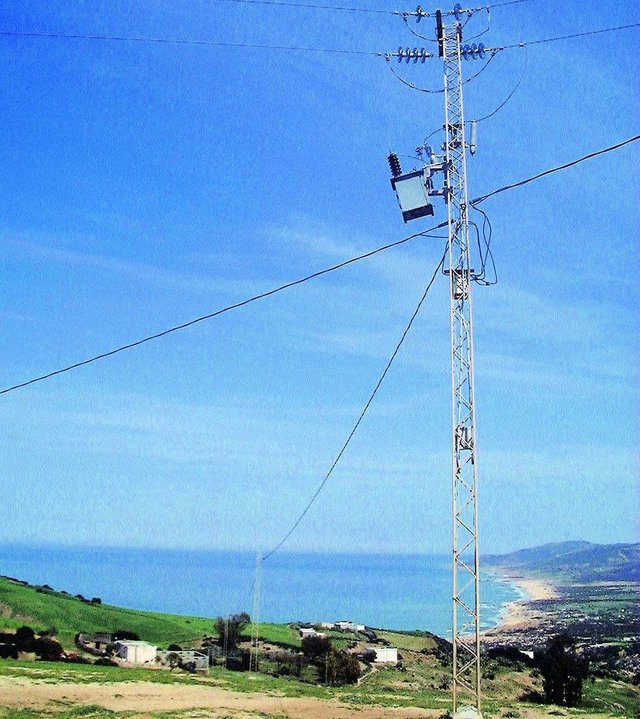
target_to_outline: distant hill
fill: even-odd
[[[39,633],[55,626],[57,637],[66,648],[73,648],[75,635],[80,632],[94,633],[99,632],[111,633],[117,630],[133,631],[142,639],[164,647],[175,642],[187,645],[201,640],[203,636],[216,635],[213,619],[130,609],[94,602],[54,590],[47,586],[33,586],[23,581],[0,575],[0,631],[13,631],[26,623]],[[297,631],[286,625],[260,624],[260,638],[275,644],[300,647],[300,639]],[[246,634],[250,634],[249,626]]]
[[[519,550],[505,555],[487,555],[483,557],[485,565],[516,571],[552,576],[559,581],[586,583],[628,581],[640,582],[640,543],[603,545],[582,541],[547,544],[532,548]]]

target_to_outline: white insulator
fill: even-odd
[[[470,142],[469,147],[471,155],[475,154],[477,147],[477,120],[472,120],[470,128]]]

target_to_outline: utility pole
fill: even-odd
[[[452,643],[453,647],[452,698],[454,716],[481,717],[479,560],[478,531],[476,437],[474,390],[473,324],[471,286],[474,276],[470,258],[465,130],[463,94],[462,59],[484,57],[484,46],[462,46],[462,15],[470,16],[473,11],[462,10],[458,3],[452,12],[435,12],[438,53],[444,65],[444,139],[441,156],[424,147],[430,162],[421,170],[403,174],[397,156],[390,155],[389,162],[393,176],[391,182],[399,200],[405,221],[432,214],[431,196],[442,195],[447,207],[448,240],[446,273],[449,277],[450,299],[452,450]],[[386,57],[415,62],[434,56],[424,50],[406,48]],[[433,16],[420,8],[404,15],[420,19]],[[432,176],[443,173],[443,186],[441,190],[434,189]]]
[[[252,629],[250,659],[250,671],[254,672],[258,672],[258,652],[259,630],[260,615],[261,593],[261,580],[262,558],[259,550],[256,555],[256,563],[254,585],[254,592],[252,616]]]
[[[454,715],[458,709],[460,694],[471,694],[478,715],[481,707],[480,684],[479,558],[478,535],[476,436],[474,388],[473,324],[471,284],[472,273],[469,244],[468,203],[462,69],[461,22],[455,15],[453,23],[443,23],[439,13],[437,17],[439,47],[444,65],[445,135],[445,184],[448,218],[448,265],[450,296],[452,394],[452,621],[453,661],[452,695]]]

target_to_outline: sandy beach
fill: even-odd
[[[531,603],[540,600],[549,600],[558,599],[560,594],[556,586],[549,579],[527,577],[517,574],[500,571],[500,576],[523,593],[523,598],[509,603],[505,606],[497,626],[482,633],[483,638],[494,640],[517,629],[525,629],[533,627],[540,623],[541,617],[540,613]]]

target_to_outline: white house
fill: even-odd
[[[398,661],[398,651],[396,647],[377,646],[375,647],[367,647],[366,652],[375,654],[374,663],[391,663],[396,664]]]
[[[315,629],[311,628],[300,628],[299,630],[301,638],[303,638],[311,636],[315,636],[317,633]]]
[[[154,663],[156,658],[157,647],[146,642],[137,640],[119,640],[115,642],[115,652],[116,656],[129,663],[136,664],[145,664]]]
[[[358,625],[351,621],[339,621],[335,623],[336,629],[343,631],[353,631],[353,632],[357,631]]]

